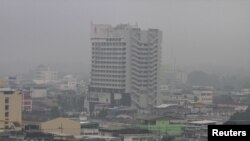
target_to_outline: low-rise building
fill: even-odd
[[[44,122],[43,121],[40,125],[40,127],[43,132],[50,133],[62,133],[74,135],[80,135],[81,133],[81,129],[80,122],[78,121],[73,120],[65,118],[60,117],[55,119],[54,119]]]
[[[214,90],[212,87],[206,87],[194,86],[193,88],[194,102],[196,102],[206,104],[213,104],[213,100]]]
[[[99,124],[95,122],[82,121],[81,123],[80,121],[81,131],[81,135],[98,135],[99,133]]]
[[[45,84],[56,83],[58,80],[58,72],[57,72],[53,70],[48,66],[44,65],[40,65],[36,68],[35,77],[33,81],[37,84]]]
[[[148,130],[144,129],[136,128],[124,128],[111,127],[107,128],[100,128],[100,134],[103,136],[108,136],[121,137],[122,141],[159,141],[160,139],[160,137],[156,134],[154,134]]]
[[[174,115],[170,116],[141,116],[137,117],[138,123],[140,123],[139,127],[143,129],[149,130],[150,131],[155,134],[163,136],[169,135],[167,136],[180,136],[183,132],[183,128],[186,122],[184,119],[179,118]]]
[[[217,121],[203,120],[199,121],[195,121],[189,122],[186,126],[184,130],[184,138],[192,139],[196,141],[196,140],[199,141],[207,141],[208,139],[207,133],[208,131],[208,126],[206,125],[214,125],[218,122]]]
[[[32,98],[46,98],[47,96],[47,91],[46,87],[35,87],[31,89],[31,94]]]
[[[65,90],[76,90],[77,88],[77,84],[78,86],[77,80],[74,76],[70,75],[68,75],[64,76],[64,77],[60,84],[60,89]]]

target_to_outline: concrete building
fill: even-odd
[[[120,137],[105,136],[97,135],[82,135],[80,136],[75,136],[75,138],[79,140],[90,141],[122,141]]]
[[[208,139],[208,125],[216,125],[217,123],[217,121],[203,120],[199,121],[193,121],[188,123],[184,129],[184,138],[196,140],[194,141],[207,141]]]
[[[12,89],[7,88],[4,88],[0,89],[0,129],[16,128],[14,127],[19,126],[20,126],[22,122],[22,96],[20,92],[21,91],[16,91]]]
[[[43,65],[39,65],[36,69],[34,82],[37,84],[46,84],[53,83],[57,82],[57,77],[58,73],[50,68],[50,67]]]
[[[99,124],[95,122],[83,121],[80,122],[81,128],[81,135],[98,135],[99,133]]]
[[[127,24],[123,24],[113,27],[110,25],[99,24],[97,25],[92,25],[91,30],[92,56],[91,81],[89,88],[89,102],[112,104],[112,95],[118,93],[123,95],[127,93],[131,95],[132,102],[132,106],[142,110],[148,109],[156,105],[157,99],[156,99],[159,87],[159,72],[161,53],[161,46],[162,34],[160,30],[154,29],[143,30],[136,26],[132,26]]]
[[[31,90],[31,97],[34,98],[47,98],[47,91],[46,87],[33,87]]]
[[[32,100],[31,91],[29,90],[23,90],[22,93],[22,105],[23,111],[31,112],[32,110]]]
[[[17,89],[18,85],[17,77],[15,76],[9,76],[7,79],[8,83],[8,87],[12,89]]]
[[[4,86],[4,80],[0,79],[0,88],[3,88]]]
[[[168,86],[169,85],[161,85],[160,88],[158,95],[157,99],[158,97],[157,105],[166,104],[175,104],[184,105],[187,100],[187,94],[184,94],[181,89],[176,89],[170,90]]]
[[[77,88],[77,83],[78,85],[77,80],[73,75],[67,75],[65,76],[64,77],[60,84],[60,89],[63,90],[76,90]]]
[[[213,104],[213,99],[214,91],[213,87],[205,87],[197,86],[193,86],[193,94],[195,98],[194,97],[194,102],[205,104],[211,104],[209,105]]]
[[[174,64],[163,64],[161,67],[161,72],[160,70],[161,78],[160,76],[161,84],[164,85],[169,85],[174,88],[176,86],[183,84],[185,84],[187,80],[187,72],[186,72],[182,70]]]
[[[109,128],[100,128],[100,135],[105,136],[112,136],[121,137],[122,141],[159,141],[160,139],[160,137],[158,135],[154,134],[148,130],[146,129],[135,128],[117,127],[118,126],[114,127],[110,126]]]

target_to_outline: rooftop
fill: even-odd
[[[176,104],[162,104],[155,107],[156,108],[166,108],[172,106],[179,106]]]
[[[194,121],[189,123],[193,124],[197,124],[204,125],[213,124],[217,123],[217,121],[207,120],[203,120],[199,121]]]

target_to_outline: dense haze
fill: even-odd
[[[29,70],[40,64],[48,64],[64,71],[68,71],[88,73],[90,66],[90,28],[91,22],[99,24],[102,23],[115,25],[121,23],[137,24],[144,29],[149,28],[158,28],[163,31],[162,60],[164,64],[171,63],[175,60],[177,65],[183,68],[202,69],[221,71],[232,71],[232,69],[244,71],[250,70],[250,0],[0,0],[0,75],[17,73],[21,73]]]

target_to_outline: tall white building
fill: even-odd
[[[132,26],[127,24],[123,24],[112,27],[111,25],[99,24],[94,24],[91,28],[92,57],[91,81],[89,88],[89,99],[96,102],[103,103],[112,103],[112,97],[116,98],[116,94],[131,94],[132,106],[141,109],[148,109],[151,107],[156,105],[157,100],[156,98],[159,87],[159,78],[158,80],[161,54],[161,48],[162,32],[157,29],[153,29],[143,30],[136,26]]]

